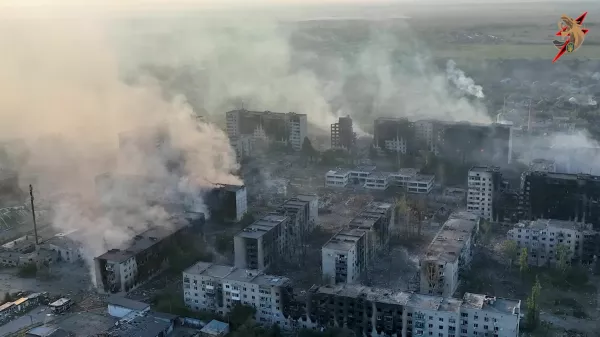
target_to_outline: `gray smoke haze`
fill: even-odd
[[[94,17],[66,20],[38,18],[34,19],[4,20],[0,22],[0,64],[4,72],[0,78],[0,133],[4,139],[17,139],[26,145],[26,156],[10,160],[19,171],[23,187],[33,182],[38,197],[50,206],[53,215],[51,225],[63,233],[78,228],[77,236],[87,252],[88,259],[125,242],[151,224],[163,226],[172,225],[167,210],[160,206],[150,204],[149,200],[177,197],[192,208],[202,208],[202,193],[216,183],[242,183],[232,172],[237,168],[235,157],[225,134],[213,126],[197,122],[189,105],[180,96],[165,100],[159,86],[152,80],[138,80],[136,85],[130,85],[121,80],[120,65],[115,47],[108,38],[109,21]],[[98,189],[94,179],[104,173],[120,176],[129,175],[150,177],[155,185],[139,191],[140,184],[118,184],[108,188]],[[124,132],[143,147],[119,148],[119,135]],[[155,131],[158,127],[169,135],[168,145],[156,149]],[[169,164],[174,159],[179,159],[180,165],[174,170]]]

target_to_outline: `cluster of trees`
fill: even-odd
[[[518,259],[519,270],[522,275],[529,271],[529,262],[528,264],[529,256],[526,246],[519,249],[517,243],[513,240],[506,240],[503,245],[503,252],[504,256],[509,263],[509,267],[512,267],[513,263]],[[561,274],[566,276],[570,270],[570,256],[568,247],[559,243],[556,247],[556,262],[554,265],[555,269]]]

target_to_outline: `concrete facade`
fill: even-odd
[[[472,257],[472,253],[471,249],[474,237],[478,230],[480,219],[478,215],[466,212],[457,212],[452,214],[439,231],[428,247],[425,255],[419,262],[420,271],[419,274],[419,292],[423,294],[435,295],[449,297],[453,295],[459,284],[459,278],[460,272],[468,269]]]
[[[295,242],[288,242],[287,237],[288,228],[292,226],[291,218],[288,216],[269,214],[256,221],[239,232],[234,237],[234,244],[235,266],[239,268],[245,268],[263,270],[268,269],[272,264],[280,262],[289,257],[289,245],[293,245]]]
[[[183,271],[183,279],[184,301],[188,308],[195,311],[204,310],[215,312],[221,315],[228,313],[236,304],[250,305],[256,309],[255,320],[261,324],[278,324],[283,328],[289,328],[288,323],[283,314],[283,305],[282,298],[283,288],[290,286],[289,279],[282,277],[267,275],[258,270],[246,269],[210,263],[200,262]]]
[[[470,169],[468,175],[467,210],[478,214],[487,220],[493,220],[495,214],[496,198],[500,190],[500,186],[502,178],[498,168],[494,167],[485,167],[477,166]]]

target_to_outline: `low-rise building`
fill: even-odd
[[[459,276],[461,271],[468,269],[472,256],[471,248],[475,234],[478,230],[480,220],[480,216],[467,212],[456,212],[451,215],[438,232],[428,247],[425,256],[419,260],[420,270],[419,277],[420,293],[424,294],[444,296],[452,296],[456,290],[459,284]]]
[[[173,330],[174,325],[173,321],[169,321],[155,317],[149,314],[139,314],[141,315],[130,314],[130,315],[121,320],[113,327],[106,332],[106,335],[113,337],[131,337],[135,336],[152,337],[161,337],[168,336]]]
[[[466,293],[462,299],[393,291],[389,289],[380,289],[354,285],[314,287],[307,291],[294,290],[284,293],[284,316],[290,321],[290,325],[295,328],[312,328],[316,329],[337,326],[345,326],[354,331],[359,336],[367,335],[376,337],[391,336],[407,337],[412,336],[435,336],[439,337],[480,336],[518,337],[519,328],[521,301],[494,297],[485,295]]]
[[[135,236],[129,244],[120,249],[112,249],[94,259],[94,279],[97,290],[103,293],[110,293],[127,292],[149,280],[168,266],[168,257],[166,253],[169,249],[178,245],[181,239],[185,238],[190,232],[191,228],[187,222],[176,221],[169,227],[163,226],[153,227]]]
[[[349,170],[349,179],[351,184],[356,185],[363,185],[366,183],[367,179],[371,174],[375,173],[376,167],[377,166],[359,166],[351,170]]]
[[[73,262],[82,261],[84,255],[83,250],[81,245],[78,241],[73,238],[73,234],[77,231],[72,231],[67,233],[60,233],[49,239],[43,242],[43,246],[47,249],[56,252],[58,261],[63,261],[73,263]]]
[[[285,287],[290,287],[290,281],[284,277],[267,275],[258,270],[254,270],[203,262],[199,262],[183,272],[183,279],[184,301],[188,308],[195,311],[206,310],[223,315],[227,313],[236,305],[245,305],[256,308],[255,319],[259,324],[279,324],[283,329],[288,325],[283,316],[283,309],[282,294]]]
[[[519,223],[512,229],[508,231],[507,238],[516,242],[520,254],[521,247],[527,249],[528,264],[538,266],[554,265],[559,261],[561,252],[561,247],[563,247],[567,264],[575,263],[592,264],[598,251],[598,232],[594,230],[592,224],[585,224],[559,220],[543,219],[532,221],[523,221]]]
[[[200,330],[200,337],[222,337],[228,334],[230,330],[228,325],[230,324],[215,320],[212,320]]]
[[[414,180],[419,173],[419,170],[414,168],[402,168],[397,172],[390,173],[390,177],[392,181],[393,184],[399,187],[401,187],[406,188],[409,181],[414,181]]]
[[[137,313],[139,314],[151,311],[150,310],[150,305],[145,303],[129,299],[124,297],[118,296],[111,296],[107,299],[108,307],[108,312],[110,316],[118,318],[122,318],[133,313]]]
[[[406,188],[409,193],[426,194],[430,193],[434,186],[435,180],[435,175],[417,175],[406,182]]]
[[[344,187],[348,186],[350,174],[348,170],[340,169],[335,170],[331,170],[327,172],[325,178],[325,182],[326,186],[333,187]]]
[[[386,190],[390,185],[390,173],[376,172],[369,175],[365,180],[364,187],[368,189],[379,190]]]

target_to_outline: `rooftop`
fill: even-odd
[[[498,167],[490,166],[474,166],[468,171],[473,172],[495,172],[499,171],[499,169]]]
[[[200,332],[205,334],[214,335],[218,335],[227,333],[229,329],[229,324],[220,321],[214,320],[212,320],[206,325],[202,328]]]
[[[225,191],[236,192],[245,188],[245,185],[238,185],[222,184],[218,184],[217,190],[221,190]]]
[[[393,175],[409,176],[413,176],[419,173],[419,170],[415,168],[402,168],[397,171],[399,172],[390,173]]]
[[[326,175],[346,175],[350,172],[348,170],[344,169],[336,169],[334,170],[329,170]]]
[[[287,216],[272,214],[268,214],[242,230],[237,233],[236,236],[247,238],[257,239],[261,237],[281,224],[289,218]]]
[[[435,179],[435,176],[433,175],[425,175],[417,174],[413,179],[413,181],[425,182],[429,182]]]
[[[466,293],[463,299],[451,298],[420,294],[409,292],[397,292],[387,289],[373,288],[360,285],[339,285],[335,286],[324,286],[320,287],[316,290],[318,293],[335,295],[344,297],[357,298],[361,297],[368,301],[406,306],[416,309],[457,313],[462,309],[476,309],[493,311],[497,313],[508,314],[516,314],[512,311],[517,307],[517,314],[520,307],[521,302],[517,300],[503,299],[476,294]]]
[[[41,325],[43,326],[36,327],[32,329],[27,332],[26,336],[45,337],[65,337],[70,336],[68,332],[56,326],[52,325]]]
[[[519,314],[521,302],[518,300],[514,300],[494,297],[486,295],[477,294],[469,293],[465,293],[463,298],[463,302],[462,306],[467,309],[477,309],[497,313],[504,314],[508,314],[512,315]]]
[[[77,250],[82,246],[78,243],[80,242],[75,241],[72,234],[76,231],[72,231],[65,233],[60,233],[49,239],[44,242],[46,244],[51,244],[60,247],[64,249]]]
[[[70,299],[66,298],[61,298],[49,304],[50,307],[59,307],[70,302]]]
[[[464,246],[471,236],[474,229],[477,225],[477,223],[473,221],[457,218],[449,218],[444,224],[430,244],[427,250],[425,260],[437,260],[447,262],[452,262],[458,259]]]
[[[382,172],[372,172],[366,177],[367,181],[369,179],[386,179],[390,177],[390,173]]]
[[[355,247],[356,243],[367,233],[363,230],[359,229],[346,228],[341,230],[332,237],[323,247],[323,249],[326,249],[342,251],[348,251]]]
[[[149,304],[142,302],[129,299],[124,297],[118,296],[110,296],[107,300],[107,304],[125,308],[138,311],[143,311],[149,308],[150,306]]]
[[[593,229],[593,224],[586,224],[570,221],[550,219],[539,219],[534,221],[528,221],[520,222],[516,227],[526,228],[534,230],[542,230],[550,228],[555,229],[562,229],[584,231]]]
[[[377,166],[358,166],[352,170],[350,171],[357,172],[371,172],[375,171],[376,167]]]
[[[172,225],[174,227],[154,227],[149,229],[134,237],[129,247],[125,248],[124,250],[118,249],[112,249],[97,257],[97,259],[102,259],[113,262],[119,263],[125,261],[141,252],[146,250],[166,238],[177,232],[187,226],[187,223],[181,222],[177,222]]]
[[[258,270],[246,269],[238,268],[230,266],[204,262],[199,262],[184,271],[184,273],[189,275],[206,276],[229,281],[250,283],[267,286],[282,286],[289,283],[289,279],[285,277],[266,275]]]
[[[149,316],[140,316],[127,323],[123,323],[114,327],[108,332],[108,336],[115,337],[155,337],[164,332],[171,326],[171,323],[166,321]]]

